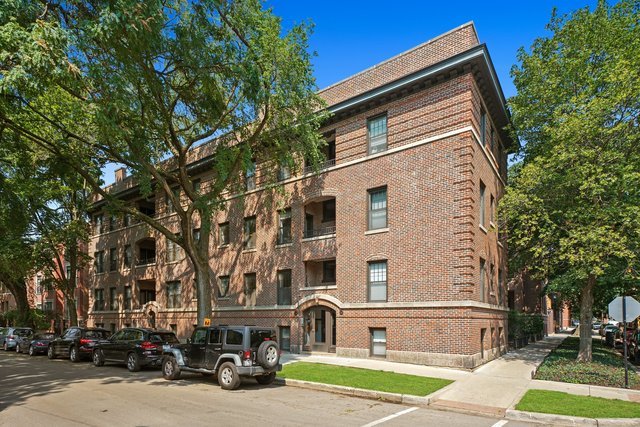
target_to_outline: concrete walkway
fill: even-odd
[[[594,396],[640,402],[640,391],[617,388],[602,387],[546,381],[532,380],[533,375],[546,356],[567,337],[569,333],[551,334],[544,339],[517,350],[508,353],[472,371],[468,371],[410,364],[397,363],[374,359],[356,359],[336,357],[335,355],[317,355],[283,354],[282,363],[289,363],[301,360],[311,362],[332,364],[454,380],[454,383],[438,391],[430,396],[431,406],[436,408],[496,416],[504,416],[506,410],[514,407],[528,389],[543,389],[561,391],[573,394]]]

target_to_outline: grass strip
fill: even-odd
[[[562,392],[543,390],[528,390],[516,407],[517,410],[523,411],[590,418],[640,418],[640,403],[595,397],[574,395]]]
[[[305,362],[298,362],[285,365],[282,371],[278,373],[278,377],[336,385],[393,393],[421,396],[426,396],[452,383],[450,380],[434,378],[357,368]]]
[[[615,349],[606,346],[597,339],[593,339],[592,362],[588,363],[576,362],[579,346],[579,337],[572,336],[566,338],[562,344],[548,355],[537,371],[535,379],[612,387],[624,387],[624,364],[623,359]],[[631,389],[640,389],[640,380],[635,372],[630,367],[629,378],[629,384]]]

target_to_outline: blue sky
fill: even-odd
[[[323,88],[426,41],[469,21],[474,21],[480,40],[487,45],[506,96],[510,97],[516,92],[509,76],[510,69],[515,62],[517,49],[523,46],[528,48],[536,37],[550,35],[544,28],[550,19],[553,7],[557,6],[559,13],[565,13],[587,6],[594,8],[596,1],[555,0],[513,1],[456,1],[451,3],[442,1],[339,1],[331,0],[317,1],[267,0],[266,5],[271,6],[275,14],[282,17],[285,27],[310,19],[315,25],[309,47],[318,54],[314,61],[316,79],[319,88]]]
[[[317,85],[321,89],[470,21],[474,21],[481,43],[486,43],[506,97],[514,96],[515,92],[509,72],[516,59],[517,50],[521,47],[529,48],[535,38],[549,35],[545,28],[555,5],[562,14],[587,6],[592,8],[597,4],[596,0],[572,0],[496,1],[492,2],[470,1],[443,2],[423,1],[344,1],[265,0],[265,6],[273,8],[274,13],[282,18],[284,28],[306,21],[314,22],[314,30],[310,40],[310,49],[318,53],[313,62]],[[114,182],[113,165],[109,165],[102,173],[106,184]]]

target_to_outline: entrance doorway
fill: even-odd
[[[335,352],[336,344],[336,318],[335,311],[327,307],[317,306],[308,309],[304,313],[304,351],[329,352]]]

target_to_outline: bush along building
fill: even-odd
[[[246,192],[229,195],[225,209],[217,214],[212,232],[210,265],[216,279],[213,285],[217,297],[212,315],[213,323],[262,325],[278,328],[280,345],[284,350],[330,352],[349,357],[381,357],[391,361],[473,368],[506,351],[507,296],[505,291],[506,249],[498,237],[496,206],[503,193],[506,177],[506,153],[514,145],[504,128],[509,122],[504,98],[485,44],[480,44],[473,23],[469,23],[320,91],[331,115],[321,130],[326,139],[326,161],[319,170],[301,165],[298,171],[282,168],[276,172],[285,192],[274,192],[266,187],[274,171],[258,162],[245,178]],[[107,214],[99,197],[91,210],[94,231],[89,243],[95,262],[89,273],[91,300],[89,324],[113,329],[133,325],[173,329],[182,337],[188,336],[196,322],[196,303],[192,269],[180,249],[150,227]],[[171,226],[175,220],[164,196],[143,200],[133,180],[120,169],[108,191]],[[208,186],[207,143],[193,151],[192,174],[202,192]]]

